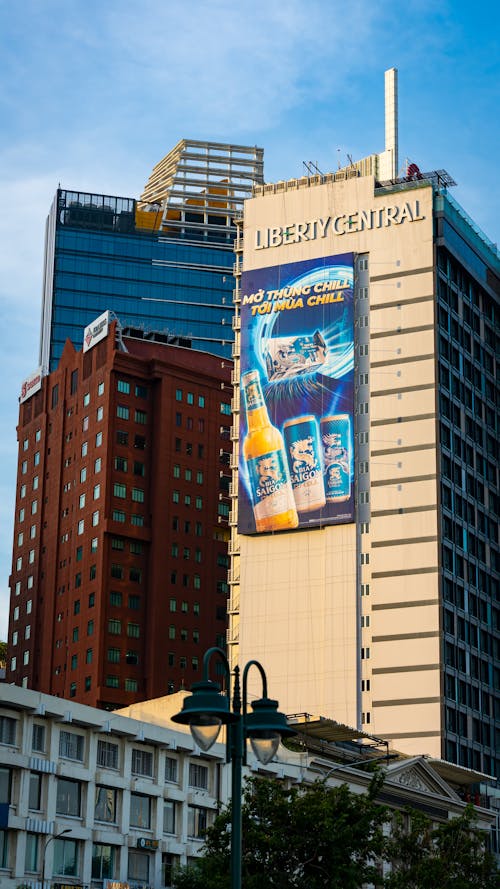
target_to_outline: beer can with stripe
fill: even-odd
[[[297,512],[307,512],[322,508],[326,504],[317,421],[313,415],[307,415],[285,421],[283,428],[283,434]]]
[[[340,414],[320,418],[320,434],[323,456],[324,478],[324,485],[327,502],[340,502],[348,500],[351,494],[351,479],[350,475],[351,453],[351,437],[350,418],[348,414]]]

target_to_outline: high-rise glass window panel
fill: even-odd
[[[117,417],[121,419],[128,420],[129,418],[129,409],[128,407],[124,405],[118,404],[117,407],[116,413]]]
[[[82,762],[84,753],[84,737],[81,735],[74,732],[65,731],[61,731],[59,738],[59,756],[63,758],[69,759]]]
[[[76,840],[59,838],[54,841],[53,866],[53,874],[59,876],[69,876],[76,877],[78,874],[78,845]]]
[[[130,826],[149,829],[151,825],[151,798],[142,794],[131,793],[130,800]]]
[[[130,383],[127,381],[123,381],[125,380],[118,379],[117,384],[117,391],[122,393],[125,394],[130,394]]]
[[[100,785],[96,785],[95,794],[95,809],[94,814],[95,820],[110,823],[115,823],[117,814],[116,804],[117,800],[117,793],[116,789]]]
[[[97,759],[97,765],[116,770],[118,769],[119,761],[119,749],[118,745],[108,741],[98,740]]]
[[[56,805],[56,814],[79,817],[81,813],[81,785],[79,781],[75,781],[65,778],[57,778]]]
[[[114,876],[114,865],[116,850],[113,846],[105,844],[93,844],[92,851],[92,868],[91,875],[93,880],[112,880]]]

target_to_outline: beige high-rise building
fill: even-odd
[[[500,694],[498,575],[498,391],[495,375],[498,337],[500,266],[498,252],[449,194],[450,177],[443,171],[422,174],[414,164],[398,179],[396,145],[340,171],[257,187],[245,207],[237,244],[236,339],[234,380],[238,384],[240,373],[258,370],[271,423],[285,438],[283,449],[262,447],[261,460],[244,461],[241,438],[246,436],[253,399],[236,385],[234,401],[233,512],[229,648],[233,662],[257,658],[266,666],[272,692],[287,713],[307,713],[332,718],[384,739],[410,754],[423,752],[493,774],[498,769]],[[303,505],[308,476],[295,470],[316,461],[326,504],[315,510]],[[298,527],[281,530],[279,499],[290,474],[298,511]],[[335,489],[330,487],[326,429],[337,444]],[[259,510],[279,516],[271,533],[256,533],[255,518]],[[397,114],[395,76],[387,85],[393,118]],[[298,422],[301,452],[286,433]],[[397,120],[385,129],[397,140]]]

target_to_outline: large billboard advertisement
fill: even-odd
[[[354,299],[353,254],[345,254],[243,272],[241,283],[241,383],[238,530],[242,535],[306,528],[354,521]]]

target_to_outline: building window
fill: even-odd
[[[118,418],[128,420],[129,418],[129,409],[127,406],[118,404],[120,405],[117,405],[117,409],[116,413]]]
[[[94,631],[94,622],[93,620],[89,620],[87,626],[87,636],[92,636]],[[95,603],[93,602],[91,604],[90,599],[91,597],[89,595],[89,607]]]
[[[208,789],[208,767],[197,763],[189,763],[189,786],[205,790]]]
[[[81,787],[80,782],[64,778],[57,778],[56,813],[62,815],[66,815],[75,817],[79,817],[81,813]]]
[[[129,595],[128,598],[128,607],[132,610],[139,610],[140,606],[140,596],[136,595]]]
[[[129,850],[128,857],[128,880],[148,884],[149,880],[149,866],[150,856],[146,853]]]
[[[54,843],[53,874],[60,876],[69,876],[76,877],[78,872],[78,846],[75,840],[57,838]]]
[[[144,489],[132,488],[132,501],[141,503],[144,502]]]
[[[148,388],[145,386],[136,384],[135,387],[135,396],[140,398],[147,399],[148,397]]]
[[[127,446],[128,442],[128,432],[120,430],[119,429],[116,433],[116,440],[118,444]]]
[[[84,743],[84,738],[83,736],[73,732],[61,731],[59,739],[59,753],[60,757],[82,762],[83,761]]]
[[[144,523],[144,516],[142,515],[136,514],[132,514],[131,517],[131,524],[135,526],[142,527],[143,527]]]
[[[150,797],[141,794],[131,793],[130,800],[130,826],[149,829],[151,820],[151,801]],[[129,863],[130,861],[130,853],[129,855]]]
[[[112,635],[121,635],[121,621],[116,619],[110,619],[108,622],[108,633]]]
[[[125,691],[133,692],[137,692],[138,690],[138,682],[136,679],[126,678],[124,684]]]
[[[114,675],[108,675],[106,678],[106,687],[115,688],[119,688],[119,677]]]
[[[92,513],[92,526],[95,527],[99,524],[99,512],[98,510]]]
[[[29,779],[28,804],[29,810],[36,811],[40,811],[41,807],[41,775],[34,772],[30,772]]]
[[[35,752],[45,752],[45,726],[38,724],[34,724],[32,728],[32,750]]]
[[[103,437],[102,432],[98,432],[96,435],[95,441],[95,445],[96,447],[100,447],[102,444]]]
[[[208,809],[196,806],[188,806],[188,818],[187,833],[188,837],[197,838],[203,838],[208,825]]]
[[[113,510],[112,515],[113,520],[120,523],[124,523],[126,518],[125,513],[123,510]]]
[[[25,859],[25,871],[29,873],[35,873],[38,869],[38,838],[37,834],[27,833],[26,836]]]
[[[132,748],[132,763],[131,768],[132,774],[149,777],[153,777],[153,753],[142,749]]]
[[[182,389],[176,389],[176,400],[178,401],[182,401]]]
[[[170,834],[175,834],[176,826],[176,806],[175,802],[169,800],[164,802],[163,817],[163,833]]]
[[[91,875],[94,880],[103,880],[112,879],[114,875],[114,867],[115,849],[113,846],[104,844],[93,844],[92,849],[92,870]]]
[[[118,378],[117,385],[117,391],[126,394],[130,394],[130,383],[126,381],[119,379]]]
[[[102,381],[100,381],[98,385],[98,387],[97,392],[98,396],[102,396],[104,393],[104,382]]]
[[[127,636],[133,638],[139,638],[140,634],[140,627],[138,624],[129,622],[127,626]]]
[[[120,649],[112,647],[108,649],[107,654],[107,658],[108,662],[115,663],[119,663],[121,654]]]
[[[97,765],[116,770],[118,769],[118,753],[119,749],[117,744],[102,740],[98,740],[97,759]]]
[[[117,563],[112,563],[111,568],[111,576],[116,579],[123,579],[124,571],[123,566]]]
[[[165,782],[172,783],[177,783],[178,767],[177,759],[173,757],[166,756],[165,761]]]
[[[114,466],[115,470],[123,472],[127,472],[128,467],[128,463],[126,458],[120,456],[114,457]]]
[[[96,785],[95,794],[95,809],[94,816],[97,821],[112,823],[116,822],[116,805],[117,793],[116,789],[100,785]]]
[[[135,410],[135,422],[144,425],[147,423],[147,413],[143,411],[139,410]]]

